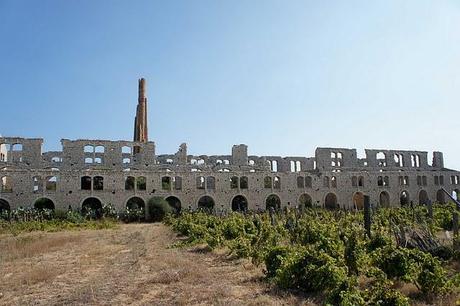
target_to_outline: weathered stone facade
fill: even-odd
[[[442,188],[456,195],[460,188],[460,172],[445,168],[442,152],[434,152],[431,166],[428,162],[428,152],[391,150],[365,150],[366,158],[358,158],[356,149],[332,148],[317,148],[313,157],[249,156],[246,144],[234,145],[230,155],[198,156],[188,155],[186,143],[181,145],[177,153],[169,155],[155,155],[155,142],[148,142],[145,89],[141,83],[139,89],[139,103],[135,125],[135,141],[79,140],[62,139],[62,151],[42,153],[42,139],[0,137],[0,176],[1,180],[0,209],[32,206],[41,198],[49,199],[48,204],[52,207],[66,209],[71,205],[74,209],[87,205],[113,204],[117,209],[122,209],[129,203],[142,204],[154,195],[163,196],[173,205],[185,208],[212,205],[218,211],[224,209],[265,209],[267,202],[281,206],[295,206],[301,203],[332,208],[362,208],[364,195],[368,195],[373,204],[384,206],[397,206],[411,203],[446,202]]]
[[[80,207],[85,199],[93,197],[104,203],[111,203],[119,209],[123,208],[132,197],[139,197],[145,201],[153,195],[178,198],[182,207],[197,207],[201,197],[208,196],[214,201],[216,209],[232,209],[245,204],[251,209],[264,209],[268,197],[273,194],[279,197],[281,206],[295,206],[301,201],[310,201],[313,205],[333,207],[336,203],[341,207],[352,208],[361,206],[361,194],[369,195],[374,204],[397,206],[405,202],[424,203],[428,200],[442,202],[446,199],[440,189],[444,188],[449,192],[458,192],[460,172],[444,168],[442,152],[435,152],[432,165],[428,165],[426,152],[410,151],[366,150],[366,158],[358,159],[354,149],[331,148],[318,148],[313,157],[248,156],[246,144],[233,146],[232,155],[210,156],[203,155],[197,156],[187,155],[186,145],[182,144],[177,154],[156,156],[154,142],[143,143],[128,141],[78,140],[62,140],[63,152],[41,152],[42,139],[31,139],[3,137],[0,141],[4,153],[0,165],[2,187],[0,197],[4,207],[32,206],[37,199],[44,197],[50,199],[56,207],[66,209],[70,204],[74,208]],[[407,191],[407,200],[401,196]]]

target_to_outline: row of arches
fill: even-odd
[[[249,207],[247,198],[242,195],[237,195],[232,198],[231,207],[233,211],[246,211]],[[95,197],[89,197],[82,202],[81,209],[102,210],[102,201]],[[281,198],[276,194],[270,194],[266,199],[264,205],[267,210],[271,208],[277,210],[281,208]],[[336,193],[328,193],[324,199],[324,207],[328,209],[335,209],[339,208],[338,199]],[[201,196],[197,203],[198,208],[203,208],[211,210],[215,208],[215,202],[213,198],[208,195]],[[44,197],[35,200],[34,207],[38,209],[55,209],[55,204],[51,199]],[[131,209],[136,208],[145,208],[145,201],[139,197],[135,196],[128,199],[125,206]],[[364,194],[361,192],[355,192],[352,198],[353,208],[359,210],[364,208]],[[382,207],[391,207],[390,195],[386,190],[379,193],[379,205]],[[182,206],[181,200],[178,197],[172,196],[164,198],[177,212],[181,210]],[[312,198],[308,193],[302,193],[298,199],[298,205],[302,204],[306,207],[311,207],[313,204]],[[409,192],[405,190],[399,194],[399,204],[402,206],[410,205],[412,201]],[[428,194],[424,189],[418,192],[418,204],[425,205],[430,201]],[[436,194],[436,202],[441,203],[446,203],[446,198],[443,190],[438,190]],[[5,210],[10,210],[10,204],[5,200],[0,198],[0,213]],[[460,194],[460,190],[455,189],[452,194],[452,198],[457,199]]]

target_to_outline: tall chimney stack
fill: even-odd
[[[144,78],[138,80],[139,85],[138,98],[138,103],[137,107],[135,120],[134,125],[134,141],[141,142],[148,142],[148,135],[147,112],[147,107],[146,86],[146,82]],[[134,152],[137,153],[139,152]]]

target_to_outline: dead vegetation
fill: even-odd
[[[305,300],[287,293],[279,293],[268,284],[262,280],[263,274],[260,268],[254,267],[248,260],[229,260],[224,251],[210,253],[205,250],[169,248],[176,238],[169,228],[159,224],[130,224],[111,230],[48,233],[38,232],[16,236],[0,235],[0,305],[79,305],[83,304],[104,305],[123,305],[127,304],[144,305],[179,305],[202,304],[257,305],[308,304]]]

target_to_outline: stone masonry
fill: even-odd
[[[430,165],[427,152],[414,151],[365,149],[365,158],[358,158],[356,149],[336,148],[317,148],[313,157],[248,156],[248,148],[245,144],[233,145],[230,155],[187,155],[187,144],[181,144],[176,154],[155,155],[155,142],[148,141],[146,83],[143,78],[139,82],[139,96],[134,129],[134,141],[89,140],[85,139],[75,140],[61,139],[62,151],[42,152],[43,140],[17,137],[0,137],[0,210],[34,206],[38,199],[45,200],[47,207],[61,209],[79,209],[83,206],[99,207],[105,203],[110,203],[120,210],[129,205],[143,206],[152,196],[164,196],[169,203],[177,208],[196,208],[200,206],[212,207],[216,210],[266,209],[267,204],[279,207],[293,207],[302,204],[331,208],[362,209],[364,195],[369,195],[372,205],[395,206],[433,202],[445,203],[447,199],[442,188],[456,197],[460,189],[460,172],[445,168],[442,152],[434,152]]]

